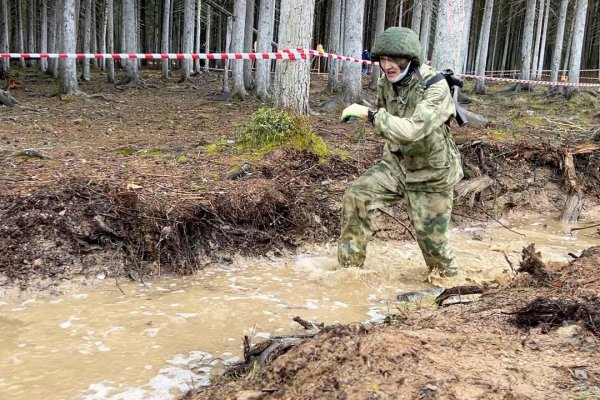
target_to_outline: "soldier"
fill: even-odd
[[[385,142],[382,160],[367,171],[352,184],[343,197],[342,228],[338,248],[338,259],[342,267],[362,267],[366,256],[366,247],[372,233],[371,220],[373,210],[396,203],[400,198],[404,198],[409,216],[416,233],[418,243],[430,272],[438,272],[442,276],[454,276],[458,274],[458,268],[449,240],[454,185],[463,178],[460,154],[450,133],[449,120],[456,115],[455,106],[447,81],[441,79],[425,89],[425,82],[436,74],[433,68],[419,61],[422,51],[418,35],[408,28],[390,27],[377,38],[371,53],[371,60],[379,62],[384,75],[379,80],[376,108],[371,109],[354,103],[342,111],[342,121],[361,119],[370,121]]]

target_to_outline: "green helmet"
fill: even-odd
[[[414,59],[418,60],[421,56],[422,50],[418,35],[412,29],[401,27],[390,27],[376,38],[371,54],[371,61],[379,61],[381,56],[398,57],[406,58],[410,60]]]

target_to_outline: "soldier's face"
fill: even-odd
[[[404,58],[395,58],[387,56],[381,56],[380,59],[380,67],[385,74],[387,79],[391,82],[395,82],[397,79],[408,66],[409,60]]]

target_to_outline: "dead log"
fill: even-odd
[[[8,91],[0,90],[0,104],[4,105],[8,107],[14,107],[19,102],[13,97],[12,97]]]
[[[483,191],[489,187],[494,185],[495,181],[496,180],[485,174],[468,180],[464,180],[458,183],[455,188],[457,200],[469,194],[471,194],[469,202],[469,206],[472,208],[474,206],[475,196]]]
[[[567,198],[560,217],[560,222],[576,222],[578,219],[583,207],[583,195],[582,188],[577,178],[574,162],[573,155],[578,154],[584,154],[592,152],[600,147],[596,144],[587,143],[578,146],[565,152],[564,160],[565,182],[567,194]]]
[[[541,252],[536,252],[534,242],[522,250],[522,257],[523,259],[517,272],[525,272],[531,274],[541,285],[549,285],[553,279],[551,275],[547,270],[545,263],[541,259]]]
[[[465,286],[459,286],[446,289],[434,300],[438,306],[442,306],[443,302],[452,297],[459,296],[477,294],[482,294],[484,290],[480,287],[475,285],[469,285]]]

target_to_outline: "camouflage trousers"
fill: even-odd
[[[450,224],[453,201],[453,190],[438,192],[406,191],[404,187],[404,175],[398,166],[394,166],[384,160],[372,167],[354,182],[343,196],[342,227],[338,248],[338,259],[342,267],[362,267],[365,260],[367,244],[372,234],[372,212],[379,208],[392,205],[404,197],[411,222],[415,230],[417,240],[425,261],[430,271],[437,271],[449,277],[458,274],[458,268],[453,251],[449,243]]]

